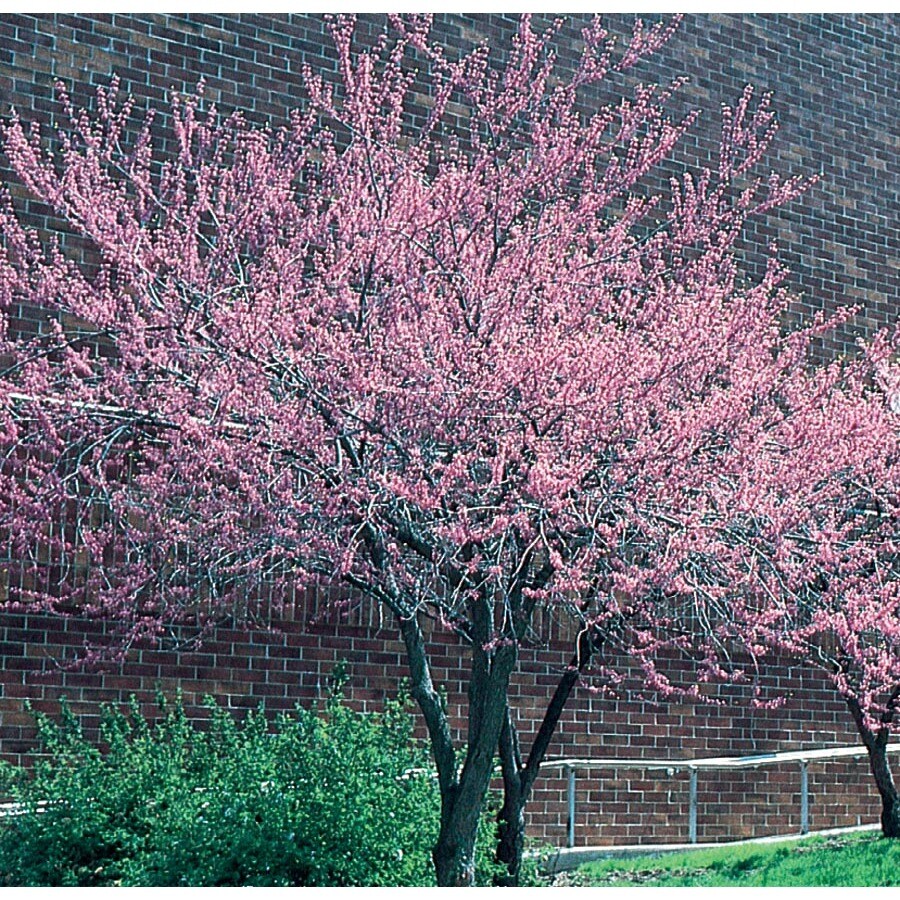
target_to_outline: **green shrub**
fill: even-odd
[[[73,885],[194,886],[221,885],[433,885],[430,851],[438,829],[439,797],[426,748],[412,737],[412,717],[400,703],[390,703],[382,713],[361,714],[346,707],[338,690],[321,708],[301,709],[268,722],[261,709],[239,721],[209,700],[211,719],[203,729],[187,719],[180,699],[167,706],[161,698],[162,715],[151,725],[133,699],[127,712],[105,707],[99,747],[86,739],[76,718],[64,704],[58,721],[37,714],[38,731],[46,757],[28,773],[10,766],[0,769],[0,790],[23,805],[21,814],[0,820],[0,884],[55,886]],[[485,812],[478,858],[478,882],[487,885],[493,873],[493,808]]]

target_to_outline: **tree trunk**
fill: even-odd
[[[865,742],[871,769],[882,804],[881,825],[883,836],[890,838],[900,838],[900,797],[888,762],[886,749],[889,733],[888,729],[883,729],[872,735],[873,740]]]
[[[441,828],[432,854],[438,886],[472,886],[475,880],[475,851],[478,828],[493,771],[494,751],[497,746],[507,704],[506,699],[507,666],[499,667],[489,686],[494,696],[484,705],[480,731],[473,735],[475,743],[469,746],[464,764],[457,783],[447,790],[442,790]]]
[[[505,866],[505,871],[494,879],[497,886],[518,886],[521,875],[521,867],[525,841],[525,809],[535,781],[566,703],[581,674],[600,645],[599,635],[588,628],[579,637],[576,652],[555,690],[534,740],[526,763],[522,765],[516,730],[508,708],[499,744],[504,790],[504,801],[498,816],[498,843],[495,860]]]
[[[372,585],[348,575],[344,576],[348,583],[366,591],[396,615],[407,654],[412,694],[424,717],[436,766],[441,799],[441,819],[438,839],[431,853],[438,886],[472,886],[475,881],[475,851],[479,824],[493,771],[494,758],[507,715],[509,679],[518,659],[516,643],[492,646],[493,623],[491,598],[482,584],[468,603],[471,626],[472,668],[469,683],[468,744],[461,772],[457,767],[457,753],[443,701],[433,682],[426,643],[416,612],[407,613],[398,590],[391,583]],[[365,533],[373,564],[384,572],[386,553],[383,541],[374,528],[368,526]]]
[[[470,747],[461,773],[457,773],[457,759],[449,724],[440,696],[433,683],[424,640],[416,618],[400,618],[401,632],[406,646],[411,678],[411,690],[425,718],[437,771],[441,798],[441,821],[438,839],[431,853],[438,886],[468,886],[474,884],[475,868],[475,847],[482,803],[490,780],[494,747],[500,727],[498,722],[495,732],[487,731],[491,749]],[[500,683],[501,695],[505,697],[505,685]]]
[[[479,824],[493,771],[495,755],[508,710],[508,681],[517,659],[515,646],[501,646],[490,653],[476,640],[473,649],[473,666],[469,689],[469,742],[461,771],[441,783],[441,824],[438,839],[432,854],[438,886],[472,886],[475,881],[475,850]]]
[[[475,885],[475,850],[478,827],[479,816],[459,816],[456,810],[451,810],[448,815],[442,815],[442,823],[438,839],[432,851],[432,857],[435,868],[437,885],[443,887],[461,887]]]
[[[869,763],[882,804],[881,825],[883,836],[890,838],[900,838],[900,796],[889,765],[886,749],[890,734],[889,721],[874,731],[865,721],[858,703],[851,697],[848,704],[868,754]]]
[[[869,760],[882,803],[881,822],[882,832],[885,837],[892,838],[900,838],[900,798],[889,767],[885,747],[881,744],[873,750],[869,748]]]
[[[521,762],[516,731],[508,710],[507,718],[501,733],[499,751],[503,781],[503,804],[498,814],[498,841],[495,858],[504,868],[503,872],[495,876],[495,884],[499,886],[518,886],[520,880],[525,828],[524,811],[528,796],[524,791]]]
[[[499,886],[519,886],[524,851],[525,821],[524,812],[526,803],[524,799],[511,797],[505,793],[503,806],[498,816],[498,843],[496,853],[496,861],[504,867],[504,871],[495,877],[495,884]]]

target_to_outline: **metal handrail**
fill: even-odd
[[[708,757],[693,759],[669,759],[595,758],[591,759],[565,758],[546,760],[539,765],[541,769],[562,768],[567,776],[567,847],[574,847],[575,831],[575,785],[576,769],[632,769],[665,770],[671,775],[678,771],[689,771],[689,843],[697,843],[698,771],[703,770],[752,769],[797,761],[800,766],[800,834],[809,833],[809,800],[808,767],[810,762],[841,758],[855,758],[865,756],[868,750],[858,745],[807,750],[784,751],[738,757]],[[900,743],[888,744],[885,752],[900,752]]]
[[[575,830],[575,795],[576,769],[631,769],[664,770],[671,776],[677,771],[689,771],[689,843],[697,843],[698,771],[704,770],[753,769],[796,761],[800,766],[800,835],[809,833],[809,807],[808,766],[810,762],[841,758],[857,758],[867,755],[867,749],[857,746],[844,746],[810,750],[782,751],[738,757],[707,757],[692,759],[586,758],[564,758],[545,760],[540,765],[540,769],[562,768],[567,776],[567,848],[574,848]],[[25,804],[8,802],[0,804],[0,818],[19,815],[25,811]],[[886,745],[885,753],[900,753],[900,742]],[[410,769],[404,775],[427,774],[435,776],[429,769]],[[49,805],[49,801],[38,801],[36,811],[41,812]]]

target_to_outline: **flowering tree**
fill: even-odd
[[[896,370],[889,362],[893,347],[888,332],[883,332],[856,361],[842,365],[843,392],[822,406],[818,428],[813,421],[795,436],[808,447],[791,457],[797,484],[791,499],[793,523],[772,533],[767,519],[754,516],[750,506],[766,510],[781,507],[785,498],[771,497],[744,507],[739,518],[749,526],[738,537],[745,549],[743,557],[731,555],[731,580],[738,588],[725,606],[726,616],[710,616],[712,628],[759,653],[772,651],[792,657],[825,672],[847,705],[865,748],[882,805],[882,831],[886,837],[900,837],[900,795],[885,752],[891,735],[897,731],[900,700],[900,576],[897,528],[900,515],[900,436]]]
[[[607,646],[637,658],[652,690],[697,690],[669,680],[659,663],[664,650],[690,654],[709,668],[718,659],[715,634],[695,642],[690,618],[730,593],[719,577],[736,554],[731,504],[739,487],[760,499],[790,495],[793,430],[842,387],[837,379],[806,374],[807,349],[822,324],[782,334],[787,297],[775,256],[756,282],[741,274],[735,249],[745,221],[791,199],[805,185],[752,173],[775,133],[768,99],[746,94],[725,114],[719,168],[677,178],[660,196],[639,188],[694,120],[666,115],[671,88],[638,86],[630,99],[581,112],[583,97],[660,46],[672,26],[636,27],[630,44],[616,55],[599,20],[585,31],[582,59],[568,79],[555,74],[550,34],[537,36],[525,16],[504,69],[493,69],[483,48],[453,62],[428,40],[426,18],[392,19],[393,31],[368,52],[352,50],[353,19],[333,21],[341,81],[336,87],[307,70],[308,104],[277,132],[201,111],[198,98],[174,102],[171,116],[178,152],[160,159],[150,119],[130,138],[130,105],[101,90],[95,115],[77,111],[61,96],[67,125],[50,144],[14,120],[3,129],[4,149],[19,179],[90,244],[90,265],[27,230],[9,204],[3,209],[0,303],[8,315],[23,302],[51,311],[44,332],[28,338],[3,325],[0,428],[4,456],[0,512],[23,561],[17,601],[108,616],[121,622],[123,646],[187,618],[211,628],[219,616],[251,612],[265,583],[267,603],[287,602],[299,584],[342,583],[391,614],[407,651],[412,690],[428,729],[442,794],[441,829],[433,855],[439,884],[471,883],[477,819],[499,754],[504,790],[498,855],[515,881],[521,857],[524,807],[568,696]],[[522,646],[535,639],[536,613],[549,607],[571,620],[579,637],[530,748],[521,747],[507,691]],[[430,667],[428,628],[455,631],[468,658],[468,732],[462,745],[454,736]],[[430,71],[430,118],[414,130],[403,113],[414,87],[412,54]],[[772,540],[791,517],[767,508]]]

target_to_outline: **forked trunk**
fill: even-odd
[[[468,750],[466,760],[457,782],[442,791],[441,825],[438,839],[432,853],[438,886],[472,886],[475,882],[475,856],[478,828],[493,770],[494,749],[497,745],[504,708],[495,704],[487,708],[491,715],[483,723],[482,739]]]
[[[508,707],[507,696],[509,678],[517,659],[516,646],[505,645],[488,652],[486,627],[477,630],[473,645],[473,667],[469,687],[469,737],[464,764],[457,773],[457,758],[445,709],[432,681],[423,636],[415,616],[400,620],[410,666],[412,692],[423,713],[431,740],[441,795],[441,820],[438,838],[432,852],[437,884],[441,886],[472,886],[475,881],[475,851],[479,824],[491,778],[496,750]],[[480,606],[472,617],[476,627],[490,618]]]
[[[519,747],[517,732],[508,708],[499,743],[499,752],[503,777],[504,803],[498,815],[498,842],[495,860],[504,866],[504,871],[493,880],[497,886],[519,886],[525,840],[525,809],[540,769],[566,703],[582,672],[588,665],[593,655],[600,647],[600,635],[588,628],[580,634],[575,654],[558,684],[533,742],[527,761],[523,765]]]

